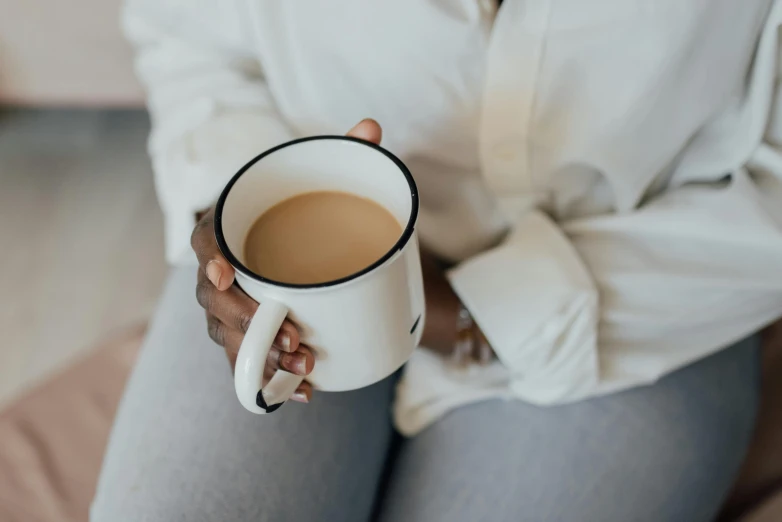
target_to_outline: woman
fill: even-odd
[[[115,425],[92,514],[96,522],[194,520],[437,521],[441,520],[712,521],[738,469],[752,430],[758,389],[757,331],[782,314],[782,155],[773,147],[782,137],[782,121],[775,110],[780,1],[580,0],[412,0],[392,2],[272,2],[204,0],[195,6],[170,0],[129,0],[125,28],[138,50],[138,70],[148,89],[153,125],[150,148],[166,224],[169,261],[187,266],[190,237],[199,267],[174,269]],[[421,194],[420,235],[423,244],[427,317],[423,341],[401,376],[352,393],[320,394],[303,384],[294,403],[273,415],[257,417],[244,412],[234,398],[230,376],[204,334],[204,325],[232,363],[255,304],[233,284],[233,271],[215,246],[210,207],[227,179],[257,152],[296,136],[339,132],[360,121],[349,134],[377,143],[382,131],[382,144],[400,156],[415,174]],[[285,324],[267,367],[308,374],[317,363],[291,324]],[[396,442],[388,412],[392,405],[396,428],[407,437]],[[207,321],[191,297],[193,286]]]

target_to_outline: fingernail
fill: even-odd
[[[297,402],[305,403],[309,403],[309,400],[306,394],[302,391],[297,391],[291,396],[291,400],[293,400]]]
[[[291,342],[290,334],[286,332],[282,331],[277,334],[275,341],[275,344],[282,350],[286,352],[290,352]]]
[[[280,366],[288,371],[298,375],[306,375],[307,371],[306,367],[307,363],[306,356],[302,353],[282,353],[280,357]]]
[[[212,260],[207,263],[206,268],[206,274],[208,278],[213,285],[219,289],[219,285],[222,273],[219,266],[215,260]]]

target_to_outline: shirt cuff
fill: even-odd
[[[461,264],[448,274],[452,287],[482,330],[500,360],[512,373],[512,391],[519,397],[534,403],[547,404],[576,400],[584,396],[597,385],[599,374],[597,352],[598,294],[591,276],[572,245],[559,228],[543,213],[534,211],[525,215],[502,244]]]

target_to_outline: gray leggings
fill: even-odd
[[[111,438],[91,516],[93,522],[369,521],[376,517],[385,522],[448,521],[706,522],[713,519],[740,465],[752,431],[758,397],[757,338],[751,338],[665,378],[654,385],[570,405],[542,408],[519,402],[489,401],[458,409],[412,439],[400,439],[391,428],[389,409],[393,394],[392,379],[358,391],[337,394],[317,393],[310,405],[289,404],[273,415],[256,416],[246,413],[236,401],[224,354],[206,336],[203,312],[193,299],[194,269],[179,269],[172,273],[145,346],[126,391]]]

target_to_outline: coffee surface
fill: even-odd
[[[385,255],[401,237],[402,227],[388,210],[371,200],[350,193],[331,191],[318,191],[299,195],[278,203],[260,216],[251,228],[245,242],[245,258],[248,268],[266,278],[287,284],[319,284],[347,277],[368,267]]]

